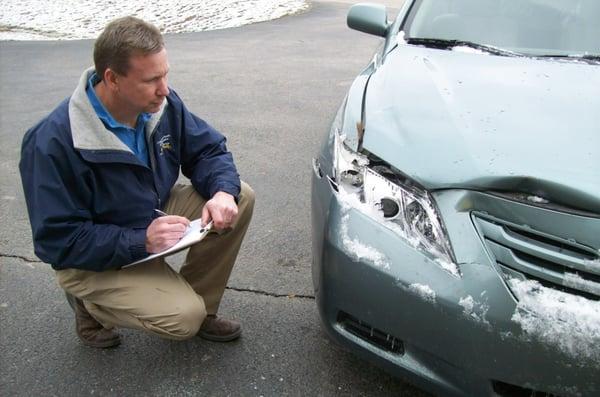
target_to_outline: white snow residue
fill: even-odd
[[[600,284],[593,282],[594,281],[584,279],[577,274],[567,273],[564,275],[563,282],[564,286],[565,286],[600,295]]]
[[[476,302],[471,295],[466,296],[468,297],[460,298],[459,305],[463,307],[463,314],[467,317],[477,322],[480,322],[489,328],[491,326],[485,317],[489,309],[489,305]]]
[[[355,261],[368,260],[378,267],[382,267],[387,270],[390,269],[390,263],[386,256],[373,247],[362,243],[356,239],[351,238],[348,233],[348,224],[349,215],[343,215],[341,222],[341,233],[342,243],[346,251],[353,256]]]
[[[459,305],[463,307],[463,312],[465,315],[469,315],[472,313],[474,306],[474,299],[470,295],[468,296],[459,300]]]
[[[340,186],[337,195],[341,206],[343,211],[346,212],[353,208],[358,210],[372,217],[377,217],[383,219],[382,215],[371,206],[364,203],[360,201],[357,194],[350,193],[345,191],[343,187]]]
[[[594,269],[596,272],[600,271],[600,259],[591,260],[586,259],[584,262],[585,270],[589,271],[590,272],[594,272]]]
[[[565,396],[582,397],[583,395],[582,393],[577,386],[567,386],[560,384],[556,385],[552,385],[550,389],[558,391],[559,395],[561,396]],[[524,386],[534,389],[536,385],[527,385],[527,384]]]
[[[401,43],[406,44],[405,33],[406,32],[402,30],[400,31],[399,31],[396,37],[397,38],[397,42]]]
[[[418,295],[424,300],[433,303],[437,302],[436,301],[436,295],[435,291],[432,290],[430,286],[417,283],[414,283],[409,285],[409,290]]]
[[[531,196],[527,196],[527,200],[534,203],[540,203],[545,204],[549,203],[549,201],[543,198],[538,196],[530,195]]]
[[[0,40],[55,40],[96,38],[109,20],[128,15],[134,15],[154,24],[164,33],[175,33],[211,30],[235,27],[257,22],[274,19],[300,11],[309,7],[305,0],[178,0],[171,1],[149,0],[109,1],[104,2],[80,0],[57,0],[50,3],[42,0],[4,0],[0,9]]]
[[[474,48],[466,46],[456,46],[452,48],[452,52],[453,51],[464,53],[478,54],[489,55],[487,52]]]
[[[600,367],[600,302],[592,300],[542,286],[539,282],[532,280],[523,280],[511,279],[509,284],[519,301],[511,319],[520,325],[524,332],[530,337],[534,337],[550,345],[556,346],[563,352],[576,358],[589,360]]]
[[[458,278],[460,278],[460,273],[458,267],[455,263],[446,261],[440,258],[435,258],[435,262],[452,275]]]

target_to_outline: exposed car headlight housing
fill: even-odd
[[[344,136],[339,134],[339,130],[334,134],[333,151],[333,181],[340,197],[347,204],[359,210],[395,232],[416,248],[428,254],[447,270],[457,277],[458,271],[454,264],[453,255],[445,230],[432,199],[428,192],[410,184],[410,180],[394,172],[386,165],[372,165],[367,157],[346,147],[344,143]]]

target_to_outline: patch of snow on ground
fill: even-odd
[[[309,6],[305,0],[178,0],[171,1],[149,0],[132,0],[124,1],[108,0],[103,2],[84,0],[57,0],[50,3],[42,0],[4,0],[0,9],[0,40],[55,40],[96,38],[108,21],[119,17],[132,15],[143,19],[154,24],[164,33],[179,33],[229,28],[279,18],[305,9]]]
[[[436,301],[436,293],[428,285],[418,284],[420,283],[409,284],[409,290],[418,295],[424,300],[433,303],[437,302]]]
[[[574,357],[589,359],[600,367],[600,302],[544,287],[538,281],[513,279],[508,282],[519,301],[511,320],[519,324],[526,334],[533,336],[550,345],[556,346],[566,353]]]

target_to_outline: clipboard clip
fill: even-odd
[[[210,231],[212,229],[213,225],[213,221],[211,220],[210,222],[200,229],[200,233],[204,233]]]

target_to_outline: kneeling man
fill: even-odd
[[[186,339],[196,335],[212,341],[230,341],[241,336],[240,323],[217,316],[219,304],[252,215],[254,200],[253,190],[240,180],[231,154],[226,148],[224,136],[189,111],[179,97],[167,84],[169,68],[163,37],[156,27],[134,17],[124,17],[109,23],[94,44],[94,68],[84,71],[73,94],[24,135],[19,166],[31,224],[36,255],[53,267],[75,313],[77,335],[85,345],[102,348],[115,346],[121,343],[115,327],[140,329],[169,339]],[[190,221],[201,217],[204,224],[212,220],[215,229],[202,242],[191,247],[180,272],[176,272],[161,258],[127,267],[123,266],[173,246],[183,235]],[[180,171],[191,181],[191,185],[176,184]]]

